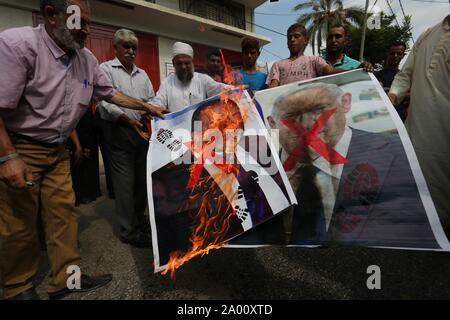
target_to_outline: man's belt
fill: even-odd
[[[8,133],[12,142],[15,143],[25,142],[39,145],[48,148],[55,148],[60,146],[64,144],[65,143],[52,143],[42,142],[30,137],[20,134],[14,132],[8,131]]]

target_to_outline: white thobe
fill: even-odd
[[[448,228],[450,227],[450,100],[450,36],[449,15],[446,19],[424,32],[415,43],[401,71],[397,74],[389,92],[396,95],[400,102],[410,88],[411,96],[406,126],[432,197],[443,224]]]
[[[152,101],[153,104],[167,109],[171,112],[176,112],[181,110],[188,106],[198,103],[208,98],[218,94],[226,87],[224,84],[214,81],[210,76],[194,72],[194,76],[188,85],[184,85],[177,77],[176,74],[169,75],[162,83],[156,95]]]

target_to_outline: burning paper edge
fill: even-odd
[[[151,229],[152,240],[152,244],[154,267],[154,273],[158,273],[164,270],[160,265],[159,250],[156,224],[154,210],[153,192],[152,177],[152,156],[151,158],[152,150],[152,146],[153,142],[150,138],[149,145],[147,156],[146,172],[147,178],[147,194],[149,209],[149,217]],[[155,128],[155,122],[156,121],[152,120],[152,128]]]

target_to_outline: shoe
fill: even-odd
[[[151,238],[149,234],[138,231],[133,237],[129,238],[122,237],[122,236],[119,238],[122,243],[129,244],[135,247],[140,248],[147,248],[151,246]]]
[[[109,283],[112,279],[112,275],[108,274],[96,276],[87,276],[89,275],[81,275],[80,284],[81,284],[80,289],[72,289],[66,288],[53,293],[48,293],[50,300],[58,300],[64,297],[69,294],[73,293],[77,293],[93,291],[104,286]]]
[[[7,299],[8,300],[41,300],[39,296],[36,292],[34,288],[31,288],[11,298]]]

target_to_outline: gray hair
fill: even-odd
[[[284,99],[291,95],[296,94],[300,92],[312,89],[321,89],[327,91],[330,95],[330,96],[334,98],[336,102],[340,103],[344,92],[338,85],[320,82],[314,83],[303,85],[295,91],[291,91],[284,93],[277,98],[274,103],[272,108],[271,117],[276,121],[280,120],[280,116],[279,109],[282,104]]]
[[[120,44],[120,43],[132,41],[134,42],[138,42],[138,39],[136,35],[133,31],[126,29],[121,29],[117,31],[114,36],[113,41],[114,46],[116,46]]]

